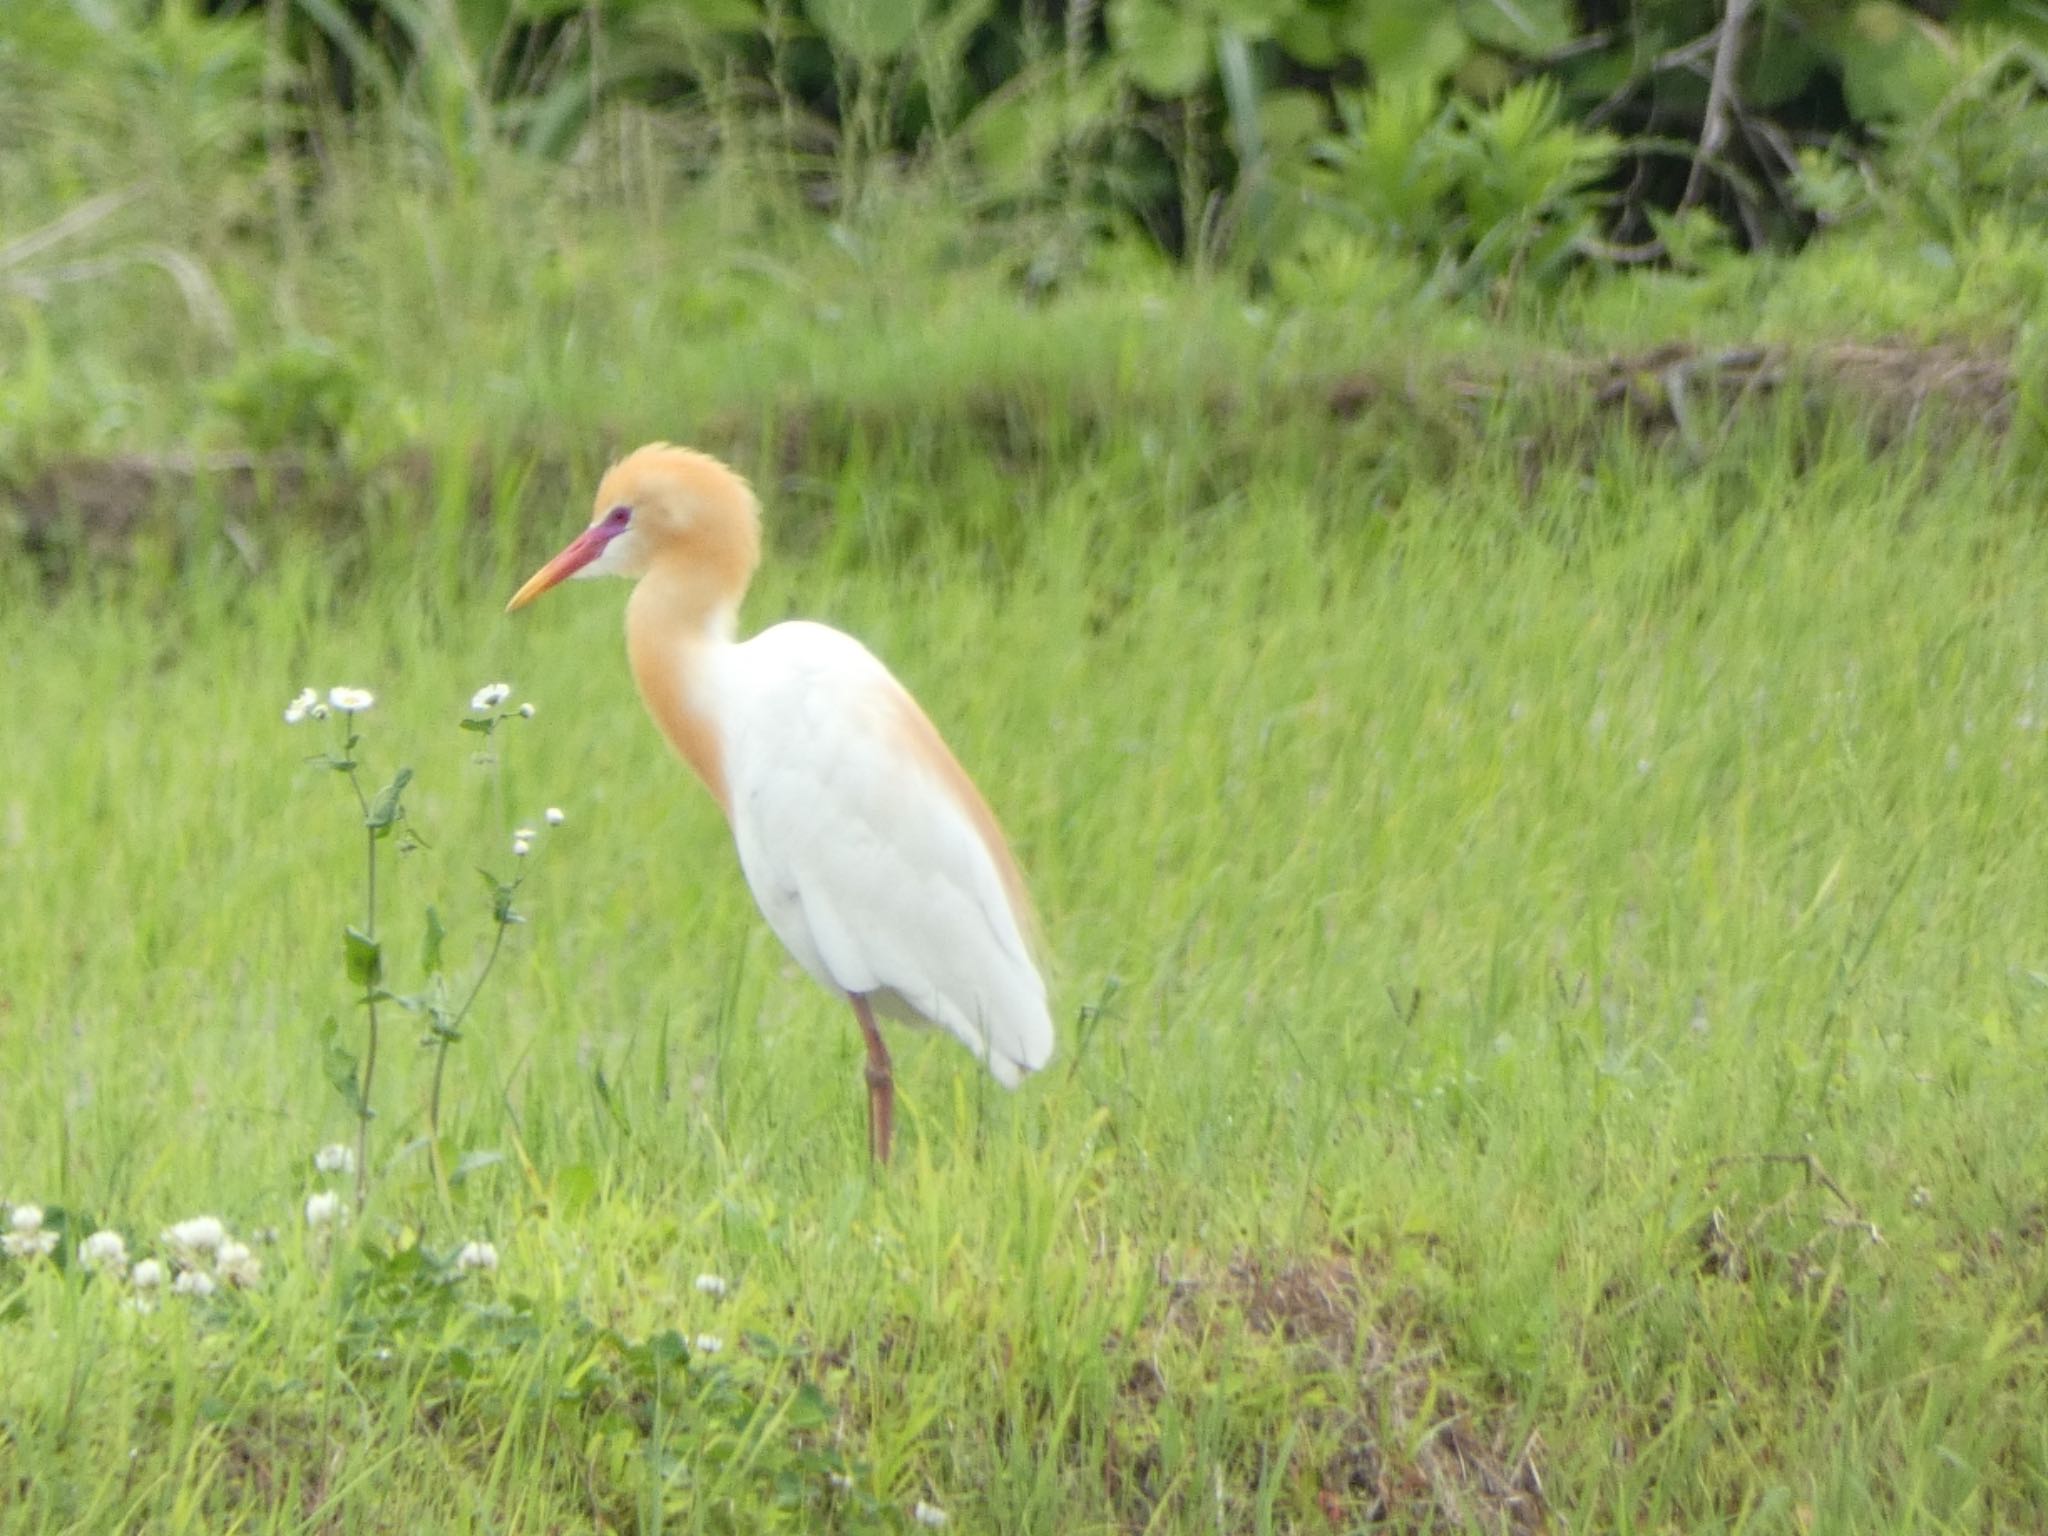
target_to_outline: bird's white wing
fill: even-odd
[[[1021,888],[992,818],[917,706],[878,660],[851,638],[818,624],[778,624],[737,648],[719,685],[726,733],[723,749],[734,831],[744,873],[770,926],[816,980],[847,993],[872,994],[886,1011],[940,1025],[961,1040],[1008,1087],[1046,1063],[1054,1048],[1044,984],[1028,948]]]

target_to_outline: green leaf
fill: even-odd
[[[1895,0],[1864,0],[1824,34],[1833,45],[1840,62],[1844,95],[1851,111],[1858,119],[1887,118],[1914,120],[1930,113],[1952,84],[1954,43],[1939,25],[1920,16]]]
[[[1019,76],[1015,87],[985,99],[968,118],[965,130],[992,190],[1008,195],[1026,194],[1044,185],[1071,143],[1100,131],[1116,119],[1116,103],[1124,84],[1110,61],[1104,61],[1089,68],[1067,90],[1055,73],[1042,69]]]
[[[517,888],[511,884],[494,882],[493,899],[493,918],[501,927],[524,921],[512,906]]]
[[[321,1057],[323,1075],[353,1113],[359,1117],[365,1112],[360,1090],[357,1057],[340,1043],[336,1020],[331,1015],[324,1020],[320,1030]]]
[[[475,1173],[505,1162],[505,1154],[495,1150],[481,1149],[464,1154],[450,1176],[451,1183],[459,1183]]]
[[[814,1431],[828,1426],[834,1419],[832,1407],[820,1388],[814,1382],[804,1381],[785,1405],[785,1426],[792,1430]]]
[[[345,963],[348,979],[367,990],[376,986],[381,980],[381,947],[378,941],[351,925],[345,932]]]
[[[421,970],[428,975],[440,974],[442,962],[442,953],[445,931],[436,907],[429,905],[425,915],[425,926],[421,954]]]
[[[1167,0],[1112,0],[1106,13],[1109,31],[1118,59],[1137,83],[1151,95],[1164,99],[1188,94],[1206,80],[1212,70],[1211,19],[1204,8],[1178,5]]]
[[[595,1201],[599,1188],[599,1178],[596,1169],[588,1163],[578,1163],[559,1168],[553,1182],[553,1193],[563,1212],[570,1213],[586,1208]]]
[[[1269,153],[1282,158],[1304,146],[1328,129],[1327,113],[1322,98],[1314,92],[1303,90],[1273,90],[1260,97],[1257,109],[1261,131]]]
[[[1303,9],[1281,23],[1277,35],[1282,48],[1296,61],[1316,69],[1328,69],[1336,64],[1340,56],[1336,32],[1336,18],[1327,10]]]
[[[759,0],[688,0],[689,21],[714,32],[739,33],[758,38],[765,25]],[[635,0],[635,4],[659,12],[660,8],[672,4],[672,0]]]
[[[1236,31],[1251,41],[1262,41],[1272,36],[1297,8],[1297,0],[1206,0],[1206,6],[1221,25]]]
[[[1387,4],[1383,0],[1354,9],[1340,26],[1339,40],[1350,51],[1363,56],[1371,70],[1376,86],[1396,82],[1439,83],[1459,67],[1470,47],[1470,40],[1451,7]]]
[[[365,818],[365,826],[382,837],[402,816],[401,797],[414,772],[408,767],[399,769],[393,780],[378,793],[371,803]]]
[[[1535,57],[1557,52],[1573,40],[1573,22],[1567,0],[1461,0],[1455,10],[1467,33],[1476,41],[1522,57]]]
[[[647,1340],[646,1350],[650,1361],[666,1368],[686,1365],[691,1352],[679,1333],[671,1329],[654,1335]]]
[[[806,0],[805,10],[836,51],[866,66],[882,63],[904,52],[915,39],[926,8],[923,0]]]
[[[495,721],[491,719],[480,719],[472,717],[465,717],[457,722],[460,730],[488,735],[494,730]]]

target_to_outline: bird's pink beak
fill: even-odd
[[[596,559],[622,528],[600,523],[589,527],[529,578],[507,603],[506,612],[517,610]]]

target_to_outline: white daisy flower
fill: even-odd
[[[104,1229],[93,1233],[80,1244],[79,1253],[80,1263],[90,1272],[105,1272],[118,1275],[126,1272],[128,1261],[124,1238],[119,1232]]]
[[[916,1523],[931,1529],[943,1528],[949,1521],[949,1514],[941,1508],[921,1500],[913,1506],[912,1517]]]
[[[494,710],[508,699],[512,690],[509,684],[501,682],[487,684],[478,690],[471,699],[470,706],[472,712],[482,714]]]
[[[174,1224],[161,1234],[161,1239],[178,1257],[190,1260],[200,1255],[214,1253],[228,1237],[222,1220],[216,1217],[203,1215]]]
[[[203,1298],[214,1295],[218,1287],[212,1276],[202,1270],[188,1269],[180,1272],[172,1282],[171,1289],[173,1294]]]
[[[694,1287],[698,1292],[715,1297],[723,1297],[728,1293],[729,1283],[724,1277],[710,1273],[698,1274],[694,1282]]]
[[[309,717],[318,704],[318,695],[309,687],[301,690],[286,707],[283,714],[284,721],[289,725],[296,725]]]
[[[153,1291],[163,1284],[165,1269],[161,1261],[151,1258],[136,1263],[130,1276],[131,1283],[137,1291]]]
[[[466,1272],[470,1271],[495,1272],[499,1265],[498,1253],[491,1241],[471,1240],[463,1245],[456,1255],[455,1264],[458,1271]]]
[[[536,712],[535,705],[530,701],[521,704],[518,711],[521,718],[530,719],[534,718]]]
[[[698,1334],[694,1341],[694,1347],[697,1353],[704,1355],[714,1355],[722,1352],[725,1346],[723,1338],[712,1334]]]
[[[354,1149],[343,1143],[334,1143],[323,1146],[316,1151],[313,1159],[316,1170],[323,1174],[352,1174],[355,1170],[356,1162]]]
[[[375,695],[367,689],[343,686],[337,686],[329,690],[328,701],[333,708],[350,714],[368,711],[375,702]]]
[[[544,811],[544,822],[551,827],[557,827],[563,824],[566,819],[565,814],[560,808],[551,806]]]
[[[316,721],[323,720],[328,717],[329,711],[328,706],[324,703],[315,703],[308,712],[309,716]]]
[[[222,1244],[217,1255],[217,1268],[220,1279],[237,1288],[248,1289],[259,1283],[261,1276],[261,1264],[248,1246],[240,1242],[230,1241]]]
[[[341,1214],[342,1204],[340,1195],[331,1191],[320,1191],[309,1196],[305,1202],[304,1215],[307,1224],[315,1228],[327,1226],[337,1221]]]

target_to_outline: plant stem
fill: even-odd
[[[378,985],[373,981],[366,988],[367,1035],[360,1080],[357,1141],[356,1202],[359,1213],[366,1203],[369,1173],[369,1148],[370,1124],[373,1114],[370,1101],[378,1054],[380,1030],[376,994]],[[376,937],[377,857],[377,832],[366,828],[366,897],[365,936],[374,943]]]
[[[370,1100],[378,1054],[379,1026],[376,997],[377,985],[374,980],[366,986],[367,1038],[358,1087],[358,1127],[356,1149],[356,1205],[359,1212],[365,1207],[368,1192],[370,1122],[373,1116]],[[349,718],[344,754],[348,762],[347,777],[365,822],[366,854],[366,890],[364,936],[374,944],[376,937],[377,887],[377,830],[368,825],[370,809],[354,760],[359,738]]]
[[[444,1212],[452,1216],[452,1203],[440,1146],[440,1114],[443,1079],[449,1050],[462,1024],[466,1019],[492,970],[499,955],[509,923],[501,920],[496,927],[493,942],[484,963],[459,1009],[443,1028],[437,1031],[436,1056],[430,1091],[429,1116],[429,1151]]]

